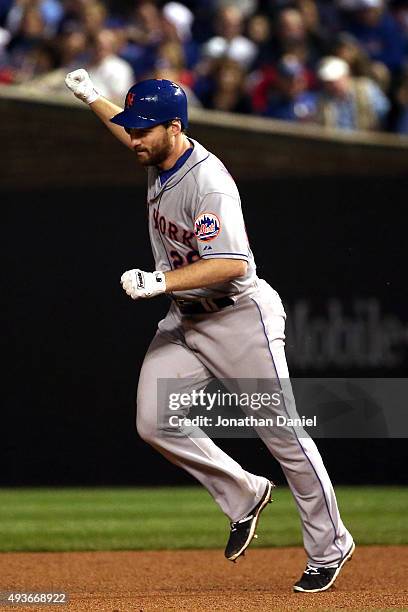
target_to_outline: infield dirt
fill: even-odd
[[[408,547],[386,546],[357,547],[353,559],[346,564],[332,590],[318,594],[295,594],[290,590],[304,568],[305,560],[304,552],[299,548],[250,549],[245,557],[234,564],[224,560],[222,550],[125,552],[33,553],[0,553],[0,591],[51,592],[68,592],[70,600],[69,605],[47,606],[6,606],[4,610],[16,609],[35,612],[68,611],[116,612],[183,611],[211,611],[236,612],[276,610],[361,610],[408,609]]]

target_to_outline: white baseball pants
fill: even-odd
[[[297,417],[293,395],[287,391],[289,376],[284,349],[285,313],[279,295],[265,281],[259,280],[257,289],[250,295],[238,299],[235,305],[210,314],[189,316],[182,316],[175,304],[171,306],[147,352],[140,375],[137,398],[137,428],[140,436],[173,463],[187,470],[206,488],[231,522],[243,518],[257,503],[265,489],[266,478],[248,472],[222,450],[203,432],[198,435],[166,436],[158,425],[157,379],[186,379],[186,391],[191,390],[191,381],[195,380],[195,389],[203,388],[213,379],[271,379],[275,385],[285,382],[285,406],[275,409]],[[291,435],[279,436],[263,427],[258,433],[271,453],[280,463],[296,503],[301,519],[304,545],[309,563],[318,566],[329,565],[340,561],[352,544],[352,538],[341,520],[333,488],[316,445],[310,437],[300,437],[293,429]]]

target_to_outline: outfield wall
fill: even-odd
[[[3,343],[9,367],[5,377],[4,430],[8,433],[1,451],[3,468],[0,483],[75,483],[190,482],[138,439],[134,427],[134,398],[138,372],[145,350],[169,302],[164,298],[136,304],[125,297],[118,282],[122,271],[131,267],[153,268],[146,227],[144,171],[137,167],[130,153],[114,141],[82,105],[25,100],[10,89],[8,98],[0,98],[2,152],[0,199],[5,220],[3,270],[6,301]],[[240,185],[249,238],[262,276],[282,294],[288,313],[287,352],[293,376],[405,376],[407,363],[408,321],[403,259],[405,232],[403,212],[408,185],[406,141],[387,135],[340,135],[309,128],[305,130],[256,118],[228,117],[205,113],[193,117],[190,134],[221,156]],[[336,482],[402,482],[406,452],[404,440],[326,440],[318,441]],[[256,439],[225,443],[250,470],[270,471],[267,451]]]
[[[303,126],[261,118],[192,109],[190,120],[190,134],[219,156],[238,180],[270,180],[274,178],[307,177],[378,177],[383,176],[404,177],[407,173],[408,138],[382,133],[349,133],[312,126]],[[0,111],[2,119],[0,126],[2,149],[1,185],[12,189],[74,186],[137,185],[144,184],[144,172],[136,167],[133,159],[121,145],[113,141],[107,130],[101,130],[99,123],[85,105],[74,98],[54,95],[52,99],[32,93],[28,96],[21,88],[0,86]]]

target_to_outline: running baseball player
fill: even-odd
[[[281,388],[282,400],[277,407],[270,407],[271,415],[286,417],[296,414],[293,397],[283,386],[289,379],[284,347],[285,312],[277,292],[257,276],[254,259],[248,243],[237,187],[221,161],[199,143],[186,135],[188,124],[186,95],[180,86],[167,80],[145,80],[134,85],[126,95],[124,110],[97,94],[86,70],[81,69],[67,74],[66,83],[78,99],[83,100],[121,142],[132,151],[139,163],[147,168],[147,200],[150,237],[155,263],[155,271],[127,270],[121,277],[122,288],[134,300],[165,294],[172,300],[167,316],[160,322],[141,369],[137,398],[137,427],[139,435],[168,459],[194,476],[209,492],[230,521],[230,532],[225,551],[226,558],[233,561],[243,554],[254,536],[260,514],[271,499],[272,484],[267,478],[247,472],[202,432],[175,427],[177,435],[165,435],[158,418],[158,379],[178,380],[201,390],[213,379],[224,380],[233,379],[239,387],[241,379],[270,380],[271,389]],[[256,430],[282,467],[300,514],[308,565],[293,590],[303,592],[320,592],[331,587],[346,561],[351,558],[355,545],[340,517],[333,487],[316,446],[306,433],[300,437],[296,429],[288,426],[286,436],[279,436],[266,427]]]

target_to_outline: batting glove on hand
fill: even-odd
[[[124,273],[121,278],[121,284],[126,293],[133,299],[146,298],[150,298],[165,292],[166,290],[166,285],[165,276],[163,272],[156,271],[152,273],[145,272],[138,269],[133,269]]]
[[[88,104],[90,104],[100,97],[99,93],[95,90],[91,79],[88,73],[85,69],[79,69],[67,74],[65,78],[65,84],[74,94],[77,98]]]

